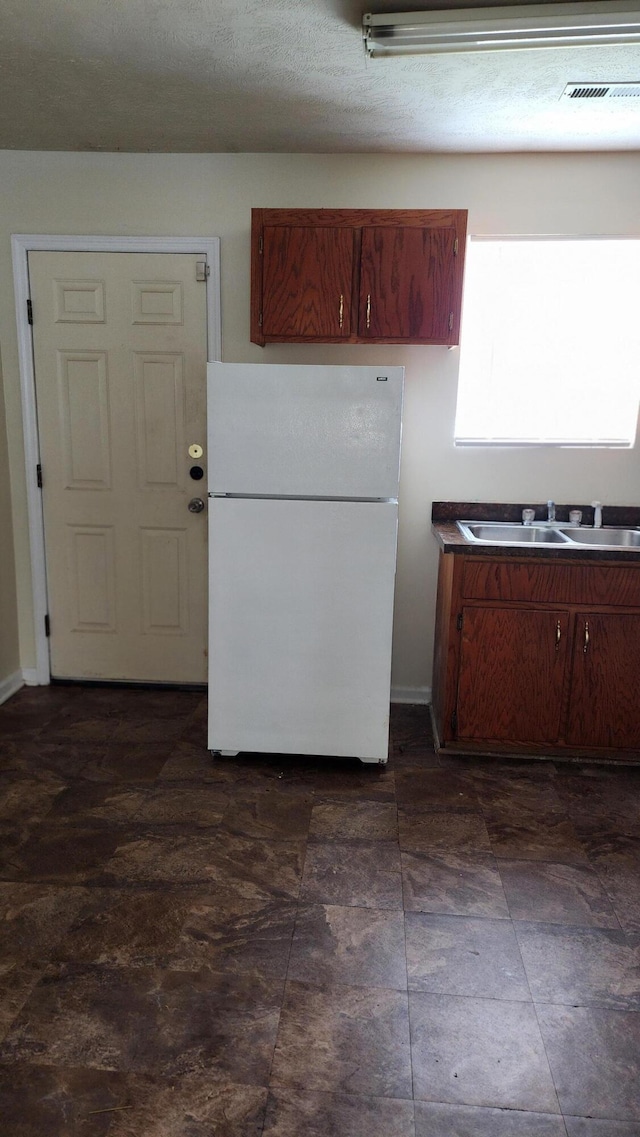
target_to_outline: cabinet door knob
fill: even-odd
[[[341,330],[343,326],[344,297],[343,294],[340,294],[339,309],[339,326]]]
[[[371,320],[371,295],[369,294],[367,295],[366,316],[366,328],[369,329]]]
[[[558,618],[556,625],[556,652],[559,648],[561,637],[561,623]]]
[[[589,629],[589,625],[588,621],[585,621],[584,636],[583,653],[587,653],[590,641]]]

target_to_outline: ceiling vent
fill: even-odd
[[[560,98],[567,99],[611,99],[640,98],[640,82],[629,82],[627,83],[575,83],[567,84]]]

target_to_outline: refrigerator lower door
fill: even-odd
[[[210,498],[209,748],[213,750],[350,756],[381,764],[387,761],[393,602],[396,554],[397,504],[389,503]]]

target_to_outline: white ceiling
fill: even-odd
[[[492,0],[446,0],[414,4],[401,0],[283,0],[3,0],[0,21],[0,147],[11,149],[183,152],[477,152],[556,150],[640,150],[640,98],[605,101],[558,101],[566,83],[640,81],[640,46],[575,48],[366,60],[360,35],[363,12],[489,6]]]

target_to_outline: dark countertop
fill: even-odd
[[[530,503],[434,502],[432,509],[432,530],[443,552],[456,554],[480,556],[498,556],[552,560],[562,559],[592,561],[640,562],[640,547],[605,547],[586,545],[513,545],[469,542],[456,526],[456,520],[513,522],[521,524],[523,508],[535,508],[537,521],[546,520],[546,504]],[[603,525],[631,528],[640,527],[640,507],[603,506]],[[556,516],[559,524],[567,524],[569,509],[582,509],[584,527],[592,526],[593,507],[577,504],[568,505],[556,504]]]

